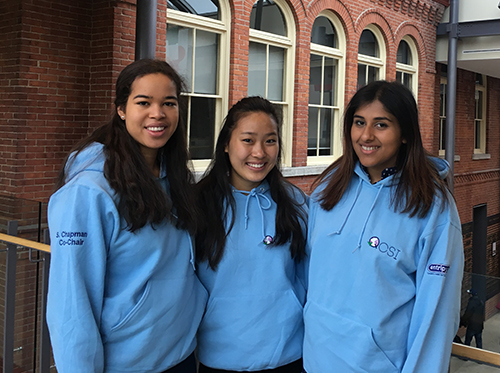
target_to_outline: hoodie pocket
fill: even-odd
[[[270,369],[288,363],[301,357],[303,333],[303,322],[302,318],[303,308],[292,289],[286,291],[256,296],[238,297],[214,297],[210,299],[209,304],[198,333],[198,350],[200,361],[207,365],[221,369],[255,370]]]
[[[376,341],[372,329],[366,325],[344,317],[317,304],[309,301],[306,305],[304,315],[305,330],[304,347],[304,366],[306,370],[313,372],[325,372],[330,370],[332,366],[336,367],[336,371],[345,371],[379,373],[387,373],[399,371]],[[391,354],[405,355],[405,345],[400,351],[391,351]]]

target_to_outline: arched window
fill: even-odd
[[[230,13],[229,5],[225,1],[197,0],[169,0],[167,15],[166,60],[173,65],[183,77],[187,85],[187,92],[181,96],[181,102],[186,107],[184,119],[187,125],[189,149],[196,168],[202,169],[207,166],[212,156],[218,131],[226,111],[227,105],[229,73],[229,33]]]
[[[257,0],[252,9],[250,19],[250,30],[247,95],[259,95],[266,98],[281,108],[283,116],[283,130],[282,135],[284,143],[284,163],[291,166],[292,120],[294,55],[295,35],[295,28],[292,15],[284,0]]]
[[[328,164],[340,156],[342,151],[341,134],[342,134],[341,113],[340,105],[343,103],[345,67],[345,36],[341,25],[337,18],[325,11],[317,17],[313,25],[311,33],[311,44],[309,88],[308,133],[308,145],[307,149],[308,165],[319,164]]]
[[[369,25],[362,33],[360,38],[358,50],[358,89],[373,81],[384,79],[385,75],[383,67],[385,62],[385,49],[380,31],[373,25]]]
[[[397,52],[396,75],[396,80],[403,84],[411,90],[412,90],[416,98],[418,91],[418,64],[417,51],[414,43],[412,39],[406,36],[400,42]]]

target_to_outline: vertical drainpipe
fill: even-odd
[[[454,168],[455,146],[455,122],[456,100],[457,72],[457,50],[458,32],[459,0],[450,0],[450,16],[448,28],[448,34],[449,38],[448,43],[448,77],[446,93],[447,104],[446,107],[446,120],[445,143],[445,158],[448,162],[450,166],[450,170],[448,178],[449,187],[452,193],[454,189]]]
[[[156,34],[157,12],[157,0],[137,0],[136,15],[136,29],[135,52],[135,60],[139,60],[145,58],[155,58],[156,54]]]

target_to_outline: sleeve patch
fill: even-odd
[[[427,269],[427,273],[431,275],[446,276],[447,273],[450,267],[449,265],[441,264],[430,264]]]

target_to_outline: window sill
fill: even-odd
[[[461,161],[460,160],[460,155],[455,155],[454,157],[454,161],[457,162]],[[445,159],[445,154],[441,154],[440,153],[439,158],[444,159]]]
[[[490,154],[486,154],[482,153],[484,154],[473,154],[472,156],[472,160],[478,160],[491,159],[491,155]]]
[[[314,176],[320,175],[329,165],[330,164],[326,165],[305,166],[297,167],[284,167],[282,168],[282,172],[283,176],[288,177]]]

